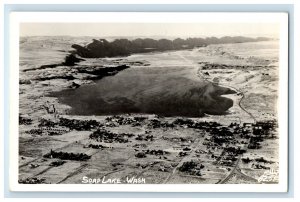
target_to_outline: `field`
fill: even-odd
[[[33,43],[29,39],[31,48],[24,42],[21,46],[20,73],[19,183],[84,183],[84,179],[101,179],[98,183],[128,183],[127,178],[135,178],[137,183],[189,183],[204,184],[227,183],[263,183],[259,180],[266,170],[278,169],[278,143],[277,124],[278,46],[278,41],[213,45],[186,50],[146,53],[119,58],[87,59],[72,67],[66,66],[38,69],[40,65],[59,63],[64,57],[64,53],[73,41],[65,40],[60,44],[53,39],[49,46],[40,46],[44,39]],[[105,67],[116,68],[125,64],[130,67],[99,79],[93,79],[87,72]],[[50,51],[54,58],[42,60],[32,65],[32,57],[42,58]],[[112,182],[103,179],[121,179]],[[40,55],[34,55],[37,50]],[[75,78],[69,79],[71,74]]]

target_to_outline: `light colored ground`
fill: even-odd
[[[64,80],[57,79],[49,81],[39,82],[35,81],[28,85],[20,85],[20,113],[27,117],[33,118],[33,124],[29,126],[20,125],[20,137],[19,146],[20,150],[19,171],[19,178],[23,179],[31,177],[44,178],[49,183],[81,183],[83,176],[94,178],[125,178],[129,176],[144,177],[147,183],[197,183],[212,184],[220,182],[230,175],[226,183],[259,183],[247,180],[243,174],[257,179],[263,174],[264,170],[258,169],[253,169],[239,161],[233,166],[223,166],[215,164],[210,154],[200,154],[194,152],[200,149],[206,151],[206,147],[203,143],[207,135],[204,131],[186,128],[162,129],[150,129],[143,125],[139,127],[124,126],[112,127],[105,127],[110,131],[118,133],[125,132],[144,135],[148,129],[154,137],[154,141],[138,141],[132,138],[129,143],[110,143],[105,145],[112,147],[101,150],[88,148],[83,146],[96,142],[88,138],[92,131],[71,131],[60,136],[30,135],[25,132],[37,127],[39,118],[53,119],[52,115],[48,115],[43,107],[46,101],[54,103],[61,116],[65,116],[65,111],[70,107],[60,104],[56,98],[49,98],[44,94],[53,90],[58,91],[71,85]],[[204,121],[215,121],[225,125],[235,122],[239,123],[254,122],[253,117],[258,120],[276,119],[277,86],[278,78],[278,67],[275,60],[269,63],[253,54],[254,58],[244,52],[238,56],[234,54],[234,47],[228,47],[220,45],[193,50],[137,55],[130,56],[128,60],[146,60],[153,66],[163,67],[168,66],[182,66],[186,67],[185,76],[196,81],[202,80],[212,81],[215,77],[219,78],[219,85],[234,88],[243,93],[244,96],[235,94],[225,96],[234,100],[234,106],[230,108],[227,115],[218,116],[208,115],[202,118],[197,118],[193,120]],[[48,159],[44,162],[42,156],[50,150],[79,153],[85,153],[92,156],[87,162],[66,161],[64,165],[57,167],[50,167],[49,164],[56,159]],[[241,157],[263,157],[278,163],[278,139],[265,141],[262,149],[256,150],[249,150]],[[264,65],[261,69],[242,70],[233,68],[223,69],[201,70],[201,62],[205,62],[232,65]],[[205,166],[202,172],[202,176],[191,176],[177,170],[182,163],[190,160],[201,162]],[[149,155],[145,158],[136,158],[135,153],[146,149],[160,149],[171,152],[165,155],[166,159],[153,155]],[[103,116],[72,116],[68,118],[93,119],[105,123]],[[183,145],[169,139],[173,137],[190,138],[192,141]],[[185,147],[191,148],[186,157],[179,157],[179,153]],[[217,155],[222,153],[222,149],[216,149],[213,153]],[[21,78],[29,78],[36,75],[24,75],[20,74]],[[144,144],[144,147],[135,148],[135,144]],[[37,168],[31,168],[29,164],[37,164]],[[138,164],[148,165],[142,169]],[[61,72],[66,71],[67,67],[62,67]],[[154,115],[148,115],[148,119],[153,119]],[[160,119],[174,121],[175,118]],[[44,74],[37,71],[30,74]],[[275,67],[268,67],[271,63]],[[121,163],[115,167],[114,163]],[[272,54],[268,51],[267,57]],[[202,73],[208,72],[209,76]],[[248,111],[243,110],[240,105]]]

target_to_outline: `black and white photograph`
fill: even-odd
[[[218,13],[188,14],[152,13],[145,16],[141,13],[126,14],[102,13],[103,17],[98,21],[94,18],[90,21],[82,20],[79,16],[72,21],[57,17],[52,19],[31,21],[26,19],[18,24],[16,56],[18,77],[17,92],[17,119],[15,148],[17,152],[16,176],[18,185],[44,185],[75,184],[83,187],[98,184],[117,184],[142,186],[146,184],[169,185],[175,184],[186,185],[208,185],[212,189],[220,184],[224,186],[239,185],[254,185],[258,190],[260,185],[273,187],[280,184],[286,187],[287,165],[287,73],[288,69],[287,56],[287,15],[283,13]],[[116,15],[120,17],[108,18]]]

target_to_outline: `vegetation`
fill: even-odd
[[[52,150],[51,151],[43,156],[45,158],[57,158],[63,160],[68,160],[81,161],[85,161],[91,158],[92,157],[88,155],[83,153],[76,153],[60,152],[56,152]]]
[[[34,135],[42,135],[43,134],[43,130],[39,128],[37,129],[32,129],[28,131],[26,131],[26,133]]]
[[[46,184],[46,182],[44,181],[47,181],[43,178],[39,179],[41,178],[31,177],[33,178],[20,179],[18,182],[21,184]]]
[[[93,144],[89,144],[88,147],[91,148],[96,149],[100,149],[107,148],[105,146],[98,144],[97,145]]]
[[[32,119],[23,117],[19,115],[19,125],[31,125],[32,123]]]
[[[243,163],[248,163],[252,161],[254,161],[248,157],[247,158],[243,158],[241,159]]]
[[[41,127],[55,127],[56,125],[56,123],[50,120],[42,118],[39,122],[40,122],[38,126]]]
[[[62,135],[62,132],[53,131],[49,131],[48,134],[50,136],[55,136]]]
[[[145,158],[146,156],[146,154],[144,152],[140,152],[135,155],[137,158]]]
[[[162,150],[149,150],[149,149],[145,151],[146,154],[153,155],[164,155],[170,153]]]
[[[57,160],[59,161],[54,161],[49,164],[49,166],[57,167],[62,165],[67,162],[65,161]]]
[[[118,134],[106,131],[107,130],[102,129],[98,129],[89,136],[91,140],[92,139],[93,139],[99,142],[111,143],[115,142],[122,143],[126,143],[128,142],[128,138],[134,136],[133,134],[121,133],[123,134]]]
[[[100,123],[94,120],[82,120],[72,119],[60,118],[58,125],[67,127],[72,130],[85,131],[85,130],[87,131],[95,128],[101,126]]]
[[[185,172],[192,175],[196,175],[201,176],[201,174],[200,170],[204,168],[204,165],[200,164],[200,166],[197,162],[191,161],[187,161],[189,162],[185,162],[177,169],[181,172]]]

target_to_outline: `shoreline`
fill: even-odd
[[[223,94],[224,98],[228,99],[232,97],[234,102],[227,115],[212,115],[204,114],[204,117],[188,118],[180,116],[172,117],[165,117],[153,114],[127,114],[111,116],[89,116],[69,115],[65,113],[70,107],[61,103],[56,97],[47,97],[46,93],[71,88],[73,80],[59,79],[53,79],[44,81],[33,80],[28,84],[20,84],[20,109],[21,115],[29,115],[21,118],[19,146],[19,183],[45,183],[80,184],[84,175],[90,178],[105,176],[109,179],[117,178],[121,180],[126,176],[134,175],[146,179],[146,183],[157,184],[169,183],[174,184],[179,182],[213,184],[222,182],[231,183],[239,183],[250,182],[244,180],[243,176],[252,176],[250,183],[256,184],[262,173],[269,168],[276,168],[278,160],[275,154],[278,148],[278,134],[276,130],[276,123],[264,121],[256,125],[243,113],[238,104],[241,97],[238,92],[231,94]],[[147,75],[153,73],[148,67],[143,65],[149,61],[156,68],[166,67],[168,71],[163,76],[171,75],[182,65],[186,71],[179,71],[180,78],[191,79],[198,88],[200,83],[205,83],[214,89],[213,79],[219,75],[219,84],[223,85],[224,80],[221,75],[227,76],[236,75],[246,77],[247,81],[242,80],[234,86],[239,90],[242,83],[257,84],[247,77],[255,72],[239,69],[235,72],[231,70],[219,73],[212,70],[199,71],[199,64],[195,67],[196,61],[206,60],[213,64],[215,59],[204,54],[199,54],[198,50],[184,52],[179,50],[177,54],[153,54],[158,60],[151,60],[153,56],[143,55],[144,62],[140,63],[134,63],[136,68],[145,68]],[[61,74],[72,71],[71,67],[61,66],[54,69],[40,70],[33,72],[27,71],[32,76],[45,76]],[[87,66],[89,62],[93,68],[98,62],[102,62],[104,66],[108,66],[139,61],[139,56],[135,60],[129,59],[115,60],[97,59],[89,61],[81,61]],[[262,125],[270,125],[275,128],[269,129],[267,136],[263,136],[263,141],[259,138],[252,135],[252,130]],[[136,71],[132,68],[127,68],[126,70],[105,79],[110,80],[129,71]],[[269,79],[263,69],[258,71],[256,79],[264,78]],[[75,81],[78,84],[83,81],[86,75],[79,73]],[[77,89],[75,85],[73,90],[82,88],[87,84],[94,85],[95,80],[89,80]],[[170,82],[169,78],[157,81],[155,75],[148,80],[159,82],[166,80]],[[191,93],[190,98],[201,92],[196,88]],[[55,105],[58,116],[51,111],[51,104]],[[243,89],[246,95],[250,94],[251,86]],[[176,90],[187,91],[183,86],[174,86]],[[168,88],[179,82],[177,76]],[[47,101],[50,103],[46,105],[51,113],[47,113],[44,105]],[[203,76],[203,81],[199,80],[199,72]],[[232,177],[232,172],[242,176]],[[48,158],[53,154],[57,158]],[[247,150],[240,155],[239,151]],[[229,83],[234,81],[225,82],[224,86]],[[179,67],[172,67],[173,63]],[[252,139],[251,145],[247,144]],[[248,103],[250,97],[246,97]],[[249,129],[249,133],[243,131]],[[235,76],[238,82],[239,77]]]

